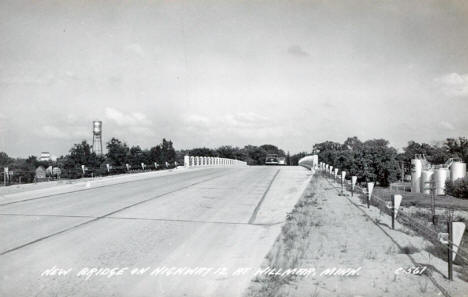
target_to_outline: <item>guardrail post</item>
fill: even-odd
[[[357,176],[352,176],[351,179],[351,191],[352,197],[353,197],[356,184],[357,180]]]
[[[368,192],[367,199],[367,207],[370,208],[370,202],[372,194],[372,193],[374,186],[374,182],[368,182],[367,185]]]
[[[449,219],[447,223],[448,237],[448,278],[451,282],[453,279],[453,250],[452,252],[453,246],[453,231],[451,218],[449,216]]]
[[[341,194],[344,195],[344,183],[346,175],[346,171],[341,171]]]
[[[395,195],[390,196],[392,197],[391,202],[391,208],[392,224],[392,228],[394,231],[395,227]]]

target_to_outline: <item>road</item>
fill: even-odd
[[[247,167],[243,168],[215,168],[174,170],[167,173],[134,175],[135,177],[120,177],[85,182],[9,192],[0,197],[0,296],[241,296],[252,277],[251,272],[258,268],[278,235],[286,214],[293,206],[304,190],[310,178],[306,170],[298,167]],[[84,268],[111,269],[115,272],[121,270],[121,275],[80,275]],[[155,274],[156,269],[172,268],[198,269],[184,275],[171,275]],[[46,274],[53,266],[69,272],[61,275]],[[235,270],[243,267],[247,269],[240,275],[232,275]],[[138,275],[135,269],[145,269]]]

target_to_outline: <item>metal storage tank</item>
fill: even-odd
[[[450,180],[453,182],[457,180],[457,179],[464,178],[466,175],[466,163],[457,161],[452,164],[450,168]]]
[[[435,170],[434,174],[435,190],[436,195],[445,195],[445,182],[450,179],[450,172],[448,168],[440,168]]]
[[[420,193],[421,191],[420,186],[421,182],[422,162],[420,159],[412,159],[411,162],[411,184],[412,182],[411,188],[411,192]]]
[[[429,170],[422,170],[420,180],[421,183],[420,188],[420,192],[426,194],[431,194],[431,188],[432,186],[430,182],[432,182],[434,173],[435,172],[431,169],[427,169]]]

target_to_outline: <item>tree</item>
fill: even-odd
[[[265,144],[260,146],[260,149],[264,150],[266,153],[267,154],[276,154],[281,157],[283,157],[285,156],[285,152],[277,147],[277,146],[269,144]],[[266,158],[266,155],[265,156]]]
[[[246,162],[250,165],[264,165],[267,152],[261,147],[253,146],[254,145],[249,145],[244,147],[245,152],[246,150],[247,157]]]
[[[169,140],[169,141],[164,138],[163,137],[162,148],[163,161],[165,162],[169,162],[167,163],[172,164],[175,162],[176,158],[176,153],[174,147],[173,149],[173,145],[172,141]]]
[[[106,155],[107,158],[111,164],[111,165],[118,166],[123,166],[127,163],[130,152],[128,146],[123,142],[116,138],[112,138],[107,144],[106,146],[108,151]]]
[[[204,147],[200,147],[202,148],[196,148],[189,150],[189,155],[192,156],[202,156],[213,157],[218,155],[216,151],[212,149]]]
[[[72,161],[77,165],[87,165],[87,166],[92,168],[97,167],[99,167],[100,163],[99,161],[100,161],[96,155],[92,150],[92,146],[89,144],[84,140],[79,144],[75,144],[73,148],[71,150],[70,148],[69,156]]]
[[[450,157],[450,153],[448,151],[446,147],[433,146],[429,144],[423,143],[421,144],[414,141],[409,141],[407,147],[403,148],[404,153],[398,154],[398,160],[403,161],[408,164],[411,162],[411,159],[414,159],[416,155],[425,155],[427,160],[431,163],[436,164],[441,164],[445,162]]]
[[[396,149],[389,146],[389,141],[382,139],[375,139],[362,142],[356,137],[350,137],[342,144],[335,142],[327,141],[314,145],[314,149],[318,154],[320,160],[334,167],[348,172],[348,176],[357,175],[360,181],[377,181],[381,186],[386,186],[397,179],[399,171],[398,163],[396,159],[397,153]]]
[[[444,145],[447,150],[451,156],[452,157],[456,157],[460,158],[466,163],[468,163],[468,139],[465,137],[459,137],[458,139],[450,138],[446,139],[445,145]]]
[[[3,167],[7,167],[14,162],[14,159],[10,158],[5,152],[0,152],[0,166]]]
[[[129,150],[129,154],[127,158],[128,163],[129,163],[134,167],[140,167],[141,163],[148,164],[148,153],[144,151],[138,145],[136,146],[132,146]]]
[[[374,180],[382,186],[387,186],[398,179],[399,169],[398,163],[396,159],[397,151],[393,147],[389,147],[389,141],[382,139],[376,139],[372,140],[369,140],[363,143],[362,155],[363,165],[363,176],[366,176],[370,180]]]
[[[301,153],[294,154],[290,156],[290,165],[295,166],[297,166],[298,165],[298,161],[302,158],[308,155],[306,152],[299,152]]]
[[[348,137],[345,141],[343,145],[345,149],[354,150],[352,151],[357,151],[362,148],[363,143],[355,136],[353,137]]]
[[[148,163],[149,161],[154,162],[156,162],[161,165],[165,165],[166,161],[170,164],[174,164],[176,160],[177,156],[175,149],[174,149],[172,141],[163,138],[163,139],[162,143],[150,149],[148,153],[149,158]]]

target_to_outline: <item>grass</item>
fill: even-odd
[[[420,250],[412,245],[407,245],[409,246],[405,246],[401,247],[399,252],[400,254],[404,254],[408,255],[418,253],[419,251]]]
[[[273,247],[266,257],[263,267],[271,267],[275,269],[286,269],[299,267],[302,259],[305,258],[310,233],[322,226],[322,222],[316,220],[313,215],[313,212],[317,211],[318,203],[318,199],[313,192],[309,192],[299,200],[291,212],[287,214],[287,218],[282,230]],[[283,276],[273,276],[261,275],[254,278],[255,285],[250,287],[246,295],[248,297],[267,296],[278,297],[282,295],[281,287],[294,281],[298,276],[293,275]],[[317,289],[311,296],[318,296]],[[315,188],[314,181],[311,188]]]

